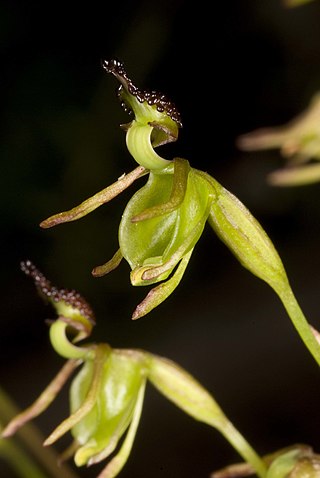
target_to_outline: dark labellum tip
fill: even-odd
[[[50,283],[46,278],[36,267],[30,260],[25,260],[27,261],[22,261],[20,264],[21,269],[26,275],[31,277],[34,281],[36,285],[40,287],[42,290],[45,286],[49,287]]]
[[[134,85],[131,79],[127,75],[123,62],[117,59],[113,59],[109,60],[102,60],[101,63],[102,67],[109,73],[113,74],[121,84],[117,93],[122,105],[126,111],[131,110],[130,106],[124,100],[122,96],[122,89],[124,88],[127,92],[133,96],[141,103],[147,102],[150,106],[154,106],[159,112],[167,114],[179,127],[182,127],[181,117],[175,105],[162,93],[155,91],[141,90]]]
[[[109,73],[116,75],[122,76],[126,76],[126,73],[124,69],[124,63],[119,60],[115,58],[114,59],[108,60],[101,60],[101,64],[104,69]]]
[[[76,290],[59,289],[51,284],[51,283],[36,267],[30,260],[20,262],[21,269],[24,273],[32,278],[39,292],[52,302],[58,302],[62,301],[74,308],[78,310],[80,314],[87,318],[91,323],[95,323],[94,314],[90,306],[84,298]]]

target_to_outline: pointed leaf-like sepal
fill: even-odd
[[[274,289],[279,290],[279,285],[288,282],[285,270],[281,260],[272,242],[260,224],[238,198],[221,186],[213,179],[217,193],[216,200],[212,202],[210,214],[208,219],[210,224],[220,238],[229,248],[238,259],[241,264],[261,279],[267,282]]]
[[[230,249],[244,267],[271,286],[279,296],[301,338],[319,365],[320,365],[320,347],[294,295],[290,285],[282,262],[272,242],[262,227],[245,206],[232,194],[220,185],[213,178],[209,178],[215,185],[218,197],[213,201],[209,218],[209,223],[221,239]]]
[[[201,421],[220,429],[228,422],[221,409],[214,399],[190,374],[173,362],[164,358],[152,355],[149,364],[149,380],[163,395],[188,414],[197,420]]]
[[[122,176],[114,183],[70,210],[56,214],[42,221],[39,225],[43,228],[49,228],[60,224],[77,220],[83,217],[96,209],[102,205],[110,201],[126,189],[137,179],[143,176],[147,173],[144,167],[140,166],[131,172]]]

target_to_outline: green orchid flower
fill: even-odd
[[[130,152],[139,165],[134,171],[122,177],[115,183],[70,211],[58,214],[42,222],[41,226],[45,228],[64,222],[76,220],[116,196],[138,178],[146,174],[150,175],[147,182],[130,200],[123,214],[119,230],[119,249],[110,261],[93,269],[93,276],[102,276],[118,266],[122,258],[126,259],[132,270],[130,278],[133,285],[150,285],[162,282],[158,286],[152,289],[144,301],[138,306],[133,315],[134,320],[141,317],[165,300],[177,286],[184,273],[196,243],[201,235],[210,212],[210,208],[216,193],[215,189],[204,173],[191,168],[188,161],[176,157],[172,162],[162,158],[155,152],[154,147],[176,140],[181,123],[180,116],[174,105],[161,94],[154,92],[143,92],[133,85],[120,62],[114,60],[102,63],[105,69],[115,75],[121,84],[118,92],[122,105],[134,113],[135,117],[131,123],[122,126],[126,131],[126,142]]]
[[[297,186],[309,184],[319,181],[320,177],[320,124],[319,120],[320,116],[320,94],[318,93],[313,96],[308,109],[285,125],[271,128],[261,128],[240,136],[237,140],[237,144],[240,149],[246,151],[253,151],[279,148],[281,154],[286,160],[286,166],[273,172],[268,175],[268,182],[275,186]]]
[[[89,335],[94,323],[92,311],[87,302],[76,292],[55,288],[29,260],[21,265],[25,273],[33,278],[40,293],[48,299],[56,310],[58,318],[50,323],[50,338],[55,351],[68,360],[54,379],[31,406],[11,420],[2,432],[2,437],[7,438],[11,436],[28,421],[36,417],[50,405],[68,379],[78,366],[83,366],[70,384],[70,415],[49,436],[44,442],[45,446],[51,445],[70,430],[74,441],[62,455],[61,461],[73,456],[76,466],[92,465],[108,458],[114,451],[115,453],[97,478],[114,478],[122,469],[129,457],[137,430],[142,410],[147,379],[160,393],[193,418],[218,430],[250,465],[261,478],[265,476],[266,468],[264,463],[226,416],[211,394],[188,373],[172,361],[142,350],[132,349],[114,349],[105,343],[81,345],[75,343]],[[69,338],[72,333],[73,341]]]
[[[179,113],[173,104],[162,95],[156,92],[143,92],[133,85],[120,62],[114,60],[103,63],[104,68],[115,76],[121,84],[117,93],[124,108],[134,113],[133,122],[122,126],[126,131],[126,140],[129,151],[140,166],[133,171],[121,177],[118,181],[73,209],[50,217],[40,224],[44,228],[79,219],[104,203],[109,201],[142,176],[148,174],[148,181],[130,200],[123,214],[119,229],[119,249],[110,261],[93,269],[93,276],[102,276],[118,266],[122,258],[126,259],[132,269],[130,277],[133,285],[152,285],[160,282],[137,307],[133,314],[134,319],[141,317],[165,300],[177,286],[184,273],[194,248],[202,233],[207,220],[219,234],[219,210],[223,217],[234,215],[232,223],[240,222],[235,228],[240,231],[242,226],[252,228],[250,240],[243,241],[236,246],[242,262],[252,270],[253,262],[249,253],[243,254],[249,248],[258,249],[256,256],[262,255],[263,269],[268,268],[285,275],[279,258],[263,230],[244,207],[214,179],[206,173],[190,167],[189,162],[181,158],[175,158],[170,161],[162,158],[153,150],[157,146],[177,139],[179,127],[182,125]],[[261,270],[261,263],[254,264],[254,273],[265,278],[266,274]],[[259,246],[254,245],[262,235]],[[249,232],[239,234],[245,238]],[[245,225],[239,225],[245,219]]]
[[[315,453],[310,446],[302,444],[297,444],[282,449],[263,457],[263,460],[267,467],[265,478],[319,478],[320,474],[320,455]],[[255,471],[249,463],[241,463],[228,466],[211,474],[211,478],[240,478],[250,476],[255,474]]]
[[[46,228],[81,218],[101,205],[109,201],[142,176],[148,175],[147,183],[132,196],[124,211],[119,228],[119,249],[107,263],[93,269],[93,276],[101,276],[114,270],[124,257],[131,267],[131,282],[133,286],[155,285],[134,311],[132,318],[136,319],[145,315],[165,300],[174,290],[181,280],[196,244],[200,237],[207,222],[238,259],[242,265],[273,288],[281,299],[293,323],[307,347],[320,365],[320,348],[292,292],[282,261],[267,234],[259,223],[242,203],[207,173],[191,167],[187,160],[178,157],[169,161],[159,156],[153,148],[177,139],[181,118],[176,108],[163,94],[139,90],[127,76],[122,63],[116,60],[103,61],[103,67],[121,82],[117,93],[123,106],[134,114],[134,118],[129,124],[123,125],[128,149],[139,166],[130,173],[121,177],[113,184],[71,210],[56,214],[43,221],[41,227]]]

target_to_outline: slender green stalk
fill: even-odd
[[[299,334],[305,345],[312,355],[320,367],[320,346],[315,337],[312,331],[311,327],[303,313],[295,297],[289,284],[287,285],[282,284],[282,287],[277,290],[276,291],[284,306],[287,312],[290,317],[293,324]]]
[[[263,460],[257,454],[251,446],[229,420],[228,420],[220,430],[221,433],[228,441],[246,462],[250,464],[252,468],[260,478],[265,478],[267,473],[267,468]]]
[[[16,434],[20,439],[25,449],[31,452],[36,461],[46,470],[48,475],[52,478],[78,478],[78,475],[71,470],[66,464],[57,465],[59,458],[55,451],[51,448],[47,448],[43,447],[44,438],[38,429],[33,424],[29,423],[24,425],[24,427],[17,431]],[[0,386],[0,417],[2,422],[7,422],[19,413],[18,409],[4,390]],[[29,474],[28,477],[36,478],[37,475]]]
[[[149,355],[149,373],[148,377],[150,381],[166,398],[170,400],[181,409],[195,419],[207,424],[220,432],[240,455],[252,468],[260,478],[265,478],[267,471],[264,461],[255,451],[230,421],[212,395],[186,371],[170,360],[154,355]]]
[[[0,457],[8,462],[11,468],[15,470],[18,475],[23,478],[47,478],[47,475],[41,471],[35,463],[33,459],[29,456],[15,443],[13,439],[8,440],[6,439],[0,439]]]

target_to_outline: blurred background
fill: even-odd
[[[135,323],[130,320],[131,313],[148,290],[129,286],[129,267],[124,261],[114,273],[99,279],[91,277],[92,268],[107,261],[118,248],[117,229],[123,209],[134,191],[144,183],[143,178],[120,196],[80,221],[41,231],[39,222],[52,214],[72,207],[136,167],[125,146],[125,136],[118,126],[129,120],[116,99],[117,82],[100,67],[100,59],[118,57],[124,62],[129,75],[140,88],[159,89],[175,102],[184,123],[177,143],[161,147],[160,154],[169,159],[178,156],[187,158],[194,167],[207,171],[241,199],[265,228],[280,253],[299,303],[312,324],[319,328],[319,296],[320,274],[319,234],[320,224],[319,184],[294,188],[269,187],[265,175],[284,164],[279,152],[241,153],[236,147],[236,136],[259,127],[283,124],[306,108],[312,95],[320,89],[320,1],[288,10],[278,1],[235,0],[214,2],[213,11],[208,12],[208,2],[183,0],[102,2],[26,2],[3,0],[0,4],[1,98],[1,204],[2,244],[0,364],[1,385],[21,408],[31,403],[58,371],[64,361],[51,350],[45,319],[55,317],[52,309],[40,300],[31,281],[20,270],[20,261],[29,258],[58,286],[77,289],[87,298],[96,312],[97,324],[92,337],[116,347],[142,348],[177,361],[211,391],[231,420],[261,455],[298,442],[307,443],[320,453],[319,422],[319,373],[317,365],[302,344],[275,293],[241,266],[207,226],[195,250],[182,283],[171,297],[149,315]],[[237,454],[216,431],[184,415],[149,386],[146,393],[144,410],[133,450],[121,478],[206,477],[215,469],[240,460]],[[67,413],[67,392],[36,423],[46,436]],[[95,477],[102,466],[79,470],[79,477]],[[0,475],[9,478],[16,476],[4,461],[0,461]],[[66,445],[63,441],[55,447],[59,451]]]

